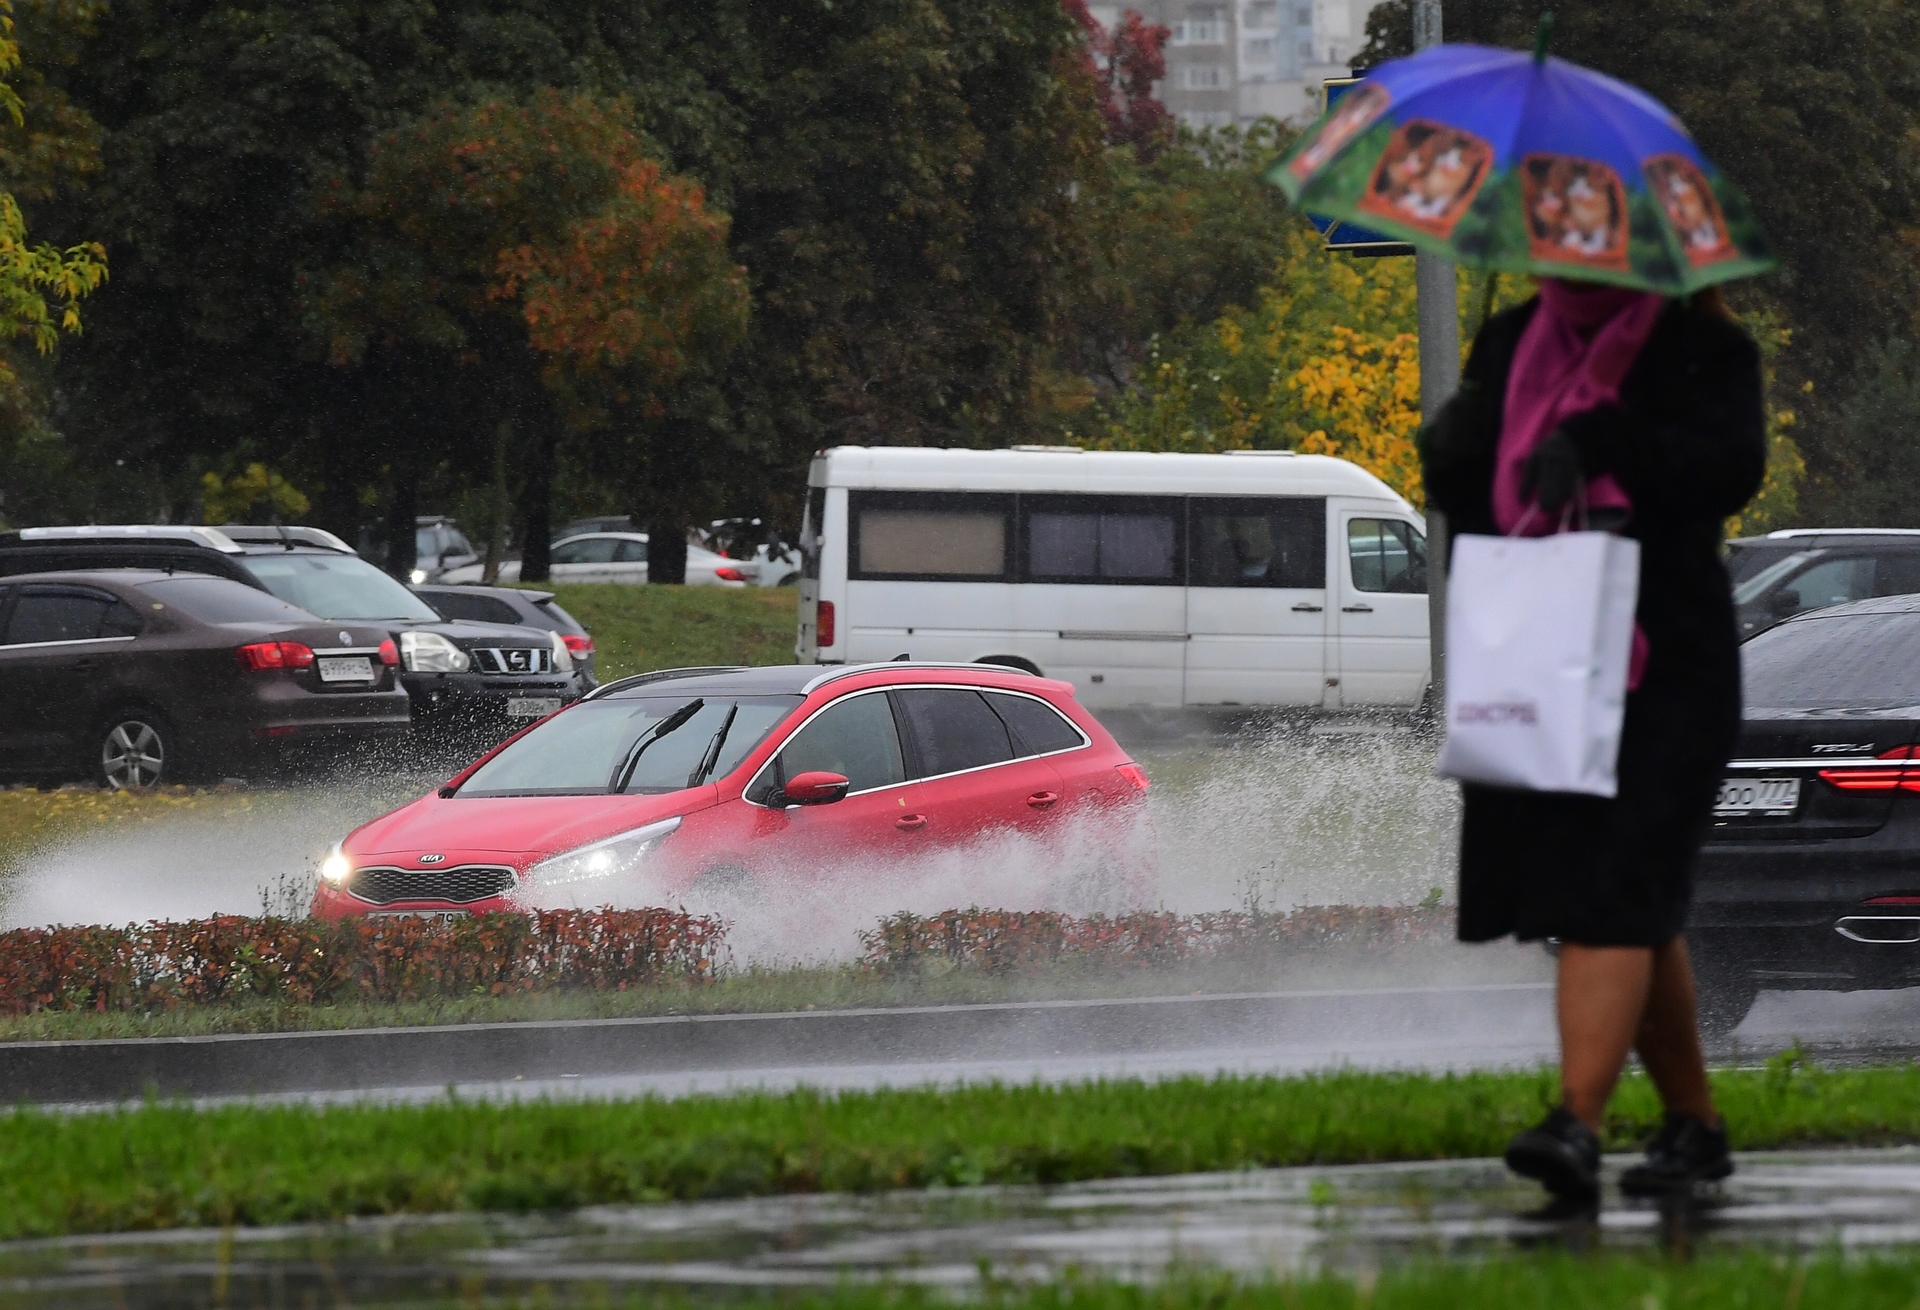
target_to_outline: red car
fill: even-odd
[[[352,832],[325,862],[313,910],[326,919],[357,913],[454,914],[545,904],[599,905],[637,880],[655,905],[686,890],[819,876],[852,863],[885,867],[1008,830],[1041,838],[1100,811],[1138,812],[1148,784],[1144,773],[1074,698],[1070,685],[995,666],[896,664],[676,670],[613,681],[500,745],[441,789]]]

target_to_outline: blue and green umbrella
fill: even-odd
[[[1744,195],[1704,156],[1674,114],[1641,90],[1601,74],[1540,54],[1459,44],[1442,45],[1381,65],[1346,93],[1265,176],[1302,209],[1360,226],[1472,267],[1609,283],[1676,295],[1773,268],[1776,262]]]

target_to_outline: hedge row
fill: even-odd
[[[703,982],[714,978],[725,931],[720,920],[661,909],[552,912],[535,915],[489,914],[445,923],[419,919],[347,918],[338,922],[222,916],[200,921],[135,926],[22,929],[0,933],[0,1013],[18,1014],[44,1010],[151,1010],[264,996],[298,1004],[362,1001],[382,1002],[562,989],[618,990],[676,979]]]
[[[1157,911],[1081,917],[1047,911],[951,910],[925,917],[903,912],[884,919],[876,930],[860,934],[866,967],[887,972],[910,972],[930,962],[997,973],[1032,973],[1071,961],[1104,966],[1155,966],[1220,956],[1264,954],[1283,949],[1341,944],[1387,945],[1452,936],[1454,912],[1448,907],[1333,907],[1304,907],[1288,913],[1254,911],[1185,915]]]

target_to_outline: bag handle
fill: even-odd
[[[1577,508],[1578,531],[1590,531],[1586,484],[1583,478],[1576,489],[1575,496],[1561,510],[1560,521],[1554,532],[1544,535],[1556,535],[1568,532]],[[1506,535],[1511,537],[1522,535],[1523,531],[1541,511],[1537,498],[1530,505],[1522,517]]]

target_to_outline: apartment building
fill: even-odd
[[[1182,123],[1195,128],[1244,125],[1264,116],[1299,122],[1315,117],[1322,80],[1343,75],[1366,42],[1365,21],[1376,0],[1231,0],[1225,4],[1203,0],[1136,0],[1131,4],[1090,6],[1095,18],[1110,28],[1129,7],[1172,31],[1167,47],[1167,76],[1157,89],[1161,99]]]

